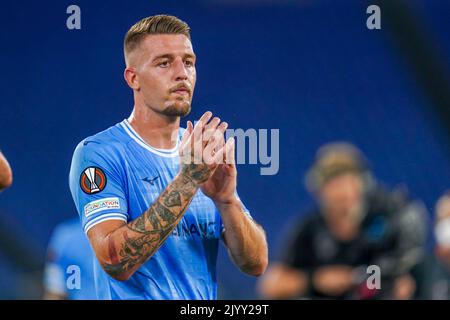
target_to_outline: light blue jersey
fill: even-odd
[[[85,233],[96,224],[112,219],[130,222],[145,212],[179,172],[178,145],[185,130],[180,128],[176,147],[170,150],[152,148],[133,129],[126,119],[104,131],[82,141],[75,150],[70,173],[70,187]],[[222,232],[222,220],[211,198],[206,197],[199,189],[178,225],[157,252],[126,281],[117,281],[104,272],[96,258],[94,267],[98,299],[217,299],[216,266],[219,240]]]
[[[96,299],[96,295],[94,283],[93,267],[94,255],[88,240],[80,227],[79,219],[74,218],[57,225],[52,234],[48,246],[47,253],[47,257],[44,274],[44,287],[47,292],[65,297],[71,300],[92,300]]]

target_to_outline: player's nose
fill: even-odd
[[[188,71],[182,59],[176,59],[176,60],[174,63],[174,76],[176,81],[185,80],[189,79],[188,78]]]

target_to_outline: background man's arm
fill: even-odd
[[[276,262],[278,263],[271,264],[264,276],[258,284],[258,291],[261,296],[268,299],[288,299],[297,298],[305,294],[309,285],[309,281],[307,273],[298,269],[293,268],[281,262]]]
[[[320,267],[311,274],[311,278],[306,271],[299,269],[293,268],[283,263],[274,263],[269,269],[260,283],[258,287],[260,294],[266,298],[273,299],[280,299],[297,298],[303,296],[309,287],[313,287],[316,290],[330,296],[338,296],[349,290],[353,286],[354,271],[350,266],[338,265]]]
[[[8,162],[2,153],[0,151],[0,191],[8,187],[12,184],[13,177],[11,168]]]

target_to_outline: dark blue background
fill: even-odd
[[[449,185],[450,177],[449,144],[441,124],[415,78],[408,60],[404,59],[382,23],[383,30],[370,31],[366,27],[366,1],[264,1],[258,5],[256,1],[148,1],[51,1],[2,3],[1,24],[0,146],[14,168],[14,187],[2,194],[0,201],[1,220],[42,262],[50,232],[57,223],[76,214],[68,186],[68,173],[73,150],[80,140],[124,119],[132,109],[132,93],[123,80],[122,40],[127,29],[141,17],[168,12],[191,24],[194,49],[198,57],[198,80],[190,120],[196,119],[208,109],[235,128],[280,128],[280,170],[276,176],[260,176],[258,166],[243,165],[239,167],[239,193],[257,221],[266,228],[272,259],[278,253],[277,245],[288,223],[313,201],[303,186],[303,176],[320,144],[337,140],[346,140],[357,144],[367,155],[377,176],[389,185],[405,184],[413,196],[423,199],[431,212],[436,199]],[[426,33],[436,45],[445,68],[449,67],[450,44],[448,40],[450,1],[415,1],[410,3]],[[231,298],[254,298],[254,279],[239,273],[222,250],[219,261],[220,296]],[[23,285],[14,274],[15,267],[0,254],[0,285],[6,288]],[[82,30],[68,30],[66,9],[71,3],[81,7]]]

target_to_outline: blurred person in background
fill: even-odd
[[[435,209],[435,223],[434,228],[435,242],[434,259],[430,259],[431,263],[430,269],[427,279],[429,282],[428,290],[429,289],[427,298],[435,300],[446,300],[450,299],[450,190],[438,199]]]
[[[44,299],[51,300],[60,300],[64,299],[73,300],[95,300],[96,296],[93,272],[93,262],[94,256],[88,240],[81,227],[78,217],[66,221],[56,226],[51,236],[48,247],[47,254],[47,258],[44,273]]]
[[[10,166],[7,160],[0,150],[0,191],[1,191],[11,186],[13,178],[12,171]]]
[[[425,207],[418,202],[409,201],[404,193],[388,191],[376,183],[361,152],[352,145],[344,143],[332,143],[319,149],[315,163],[307,174],[307,186],[317,199],[318,207],[291,230],[289,239],[284,242],[283,252],[279,261],[273,263],[258,284],[259,293],[265,298],[276,299],[294,299],[301,298],[324,299],[409,299],[413,297],[416,289],[415,279],[411,275],[411,270],[422,260],[426,235]],[[368,273],[368,265],[379,266],[381,287],[379,289],[368,286],[367,281],[372,273]]]

